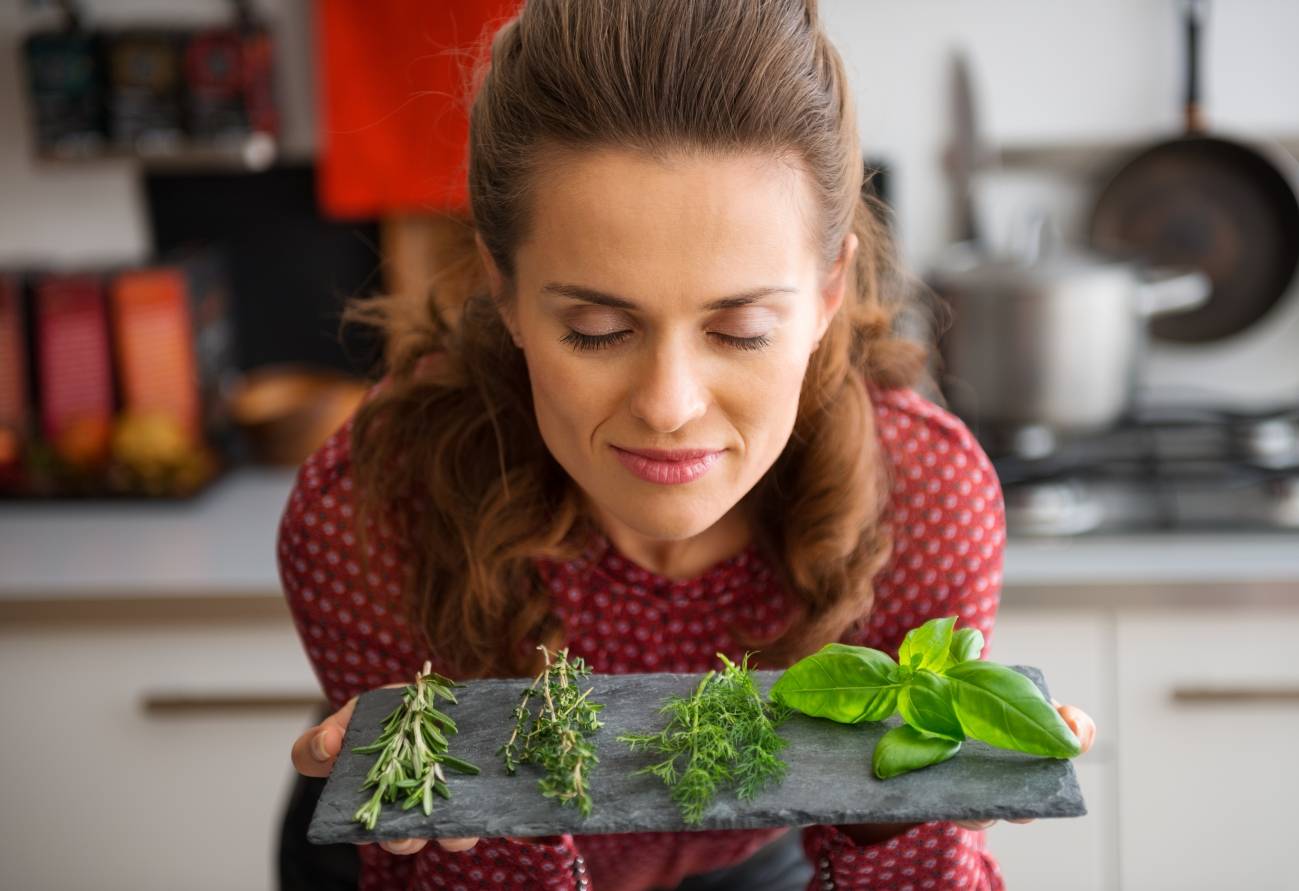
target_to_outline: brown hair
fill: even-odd
[[[497,31],[473,76],[468,175],[472,222],[449,219],[441,256],[449,258],[429,294],[396,295],[353,305],[347,318],[379,326],[385,333],[388,386],[358,411],[353,436],[354,467],[367,511],[383,512],[409,546],[407,606],[439,662],[463,676],[524,674],[536,670],[535,643],[561,646],[563,633],[533,567],[532,558],[570,559],[579,553],[591,520],[580,511],[576,487],[547,450],[537,426],[524,359],[506,330],[473,243],[477,232],[508,282],[514,275],[513,253],[527,233],[529,198],[544,164],[567,152],[614,145],[662,158],[670,152],[760,152],[797,158],[811,184],[822,265],[828,271],[850,231],[861,243],[847,281],[847,296],[808,365],[792,438],[775,464],[749,494],[759,538],[801,608],[776,640],[749,640],[732,628],[740,645],[762,651],[757,662],[775,668],[812,651],[870,613],[873,577],[886,561],[892,544],[883,515],[891,484],[875,433],[869,389],[911,385],[925,373],[925,348],[894,335],[894,320],[911,292],[895,262],[883,205],[863,193],[863,167],[855,117],[842,60],[819,23],[815,0],[531,0]],[[421,358],[441,353],[432,373],[416,373]]]

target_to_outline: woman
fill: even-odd
[[[952,613],[990,640],[998,599],[1004,530],[1000,492],[992,466],[962,423],[911,389],[924,371],[924,350],[890,333],[904,295],[878,205],[862,199],[862,155],[842,64],[808,0],[532,0],[496,34],[471,107],[469,183],[473,226],[462,239],[467,264],[458,289],[447,283],[421,307],[390,299],[359,311],[387,332],[389,375],[352,420],[303,466],[282,522],[278,559],[295,622],[335,713],[293,744],[294,765],[307,776],[329,773],[357,693],[410,679],[425,658],[451,677],[526,676],[538,670],[536,645],[568,646],[598,672],[707,671],[719,650],[735,657],[756,649],[759,668],[782,667],[836,639],[894,652],[907,628]],[[763,830],[410,841],[360,847],[361,887],[570,888],[1001,888],[980,824],[929,823]],[[1095,728],[1080,710],[1059,708],[1087,748]]]

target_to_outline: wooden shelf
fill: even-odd
[[[998,167],[1009,169],[1043,169],[1083,179],[1099,179],[1111,173],[1125,158],[1146,147],[1154,144],[1158,137],[1145,140],[1131,140],[1100,142],[1081,142],[1029,144],[1010,144],[995,151],[985,170],[992,170]],[[1265,137],[1262,142],[1271,142],[1295,158],[1299,158],[1299,134],[1282,137]],[[1226,138],[1240,138],[1234,133],[1223,133]]]
[[[259,132],[239,141],[211,144],[181,143],[171,147],[124,149],[109,145],[98,151],[56,152],[37,151],[36,158],[40,164],[63,165],[84,165],[105,162],[119,163],[125,161],[138,164],[147,169],[160,170],[245,170],[249,172],[259,172],[268,169],[278,160],[282,160],[281,146],[272,136]]]

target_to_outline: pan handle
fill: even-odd
[[[1146,317],[1197,308],[1207,301],[1212,292],[1212,283],[1208,276],[1202,272],[1183,268],[1156,268],[1144,270],[1137,291],[1136,307],[1139,314]]]
[[[1201,30],[1209,0],[1183,0],[1186,53],[1186,89],[1184,110],[1185,116],[1185,129],[1188,134],[1202,134],[1206,129],[1201,100],[1200,64]]]

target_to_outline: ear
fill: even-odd
[[[845,239],[838,258],[826,278],[821,290],[822,300],[820,307],[821,311],[816,333],[816,339],[818,343],[824,335],[831,321],[842,305],[845,296],[848,270],[852,267],[859,242],[857,236],[850,232]]]
[[[511,304],[507,298],[504,278],[482,239],[481,234],[475,232],[475,242],[480,261],[487,274],[491,297],[499,312],[516,345],[523,346]]]

